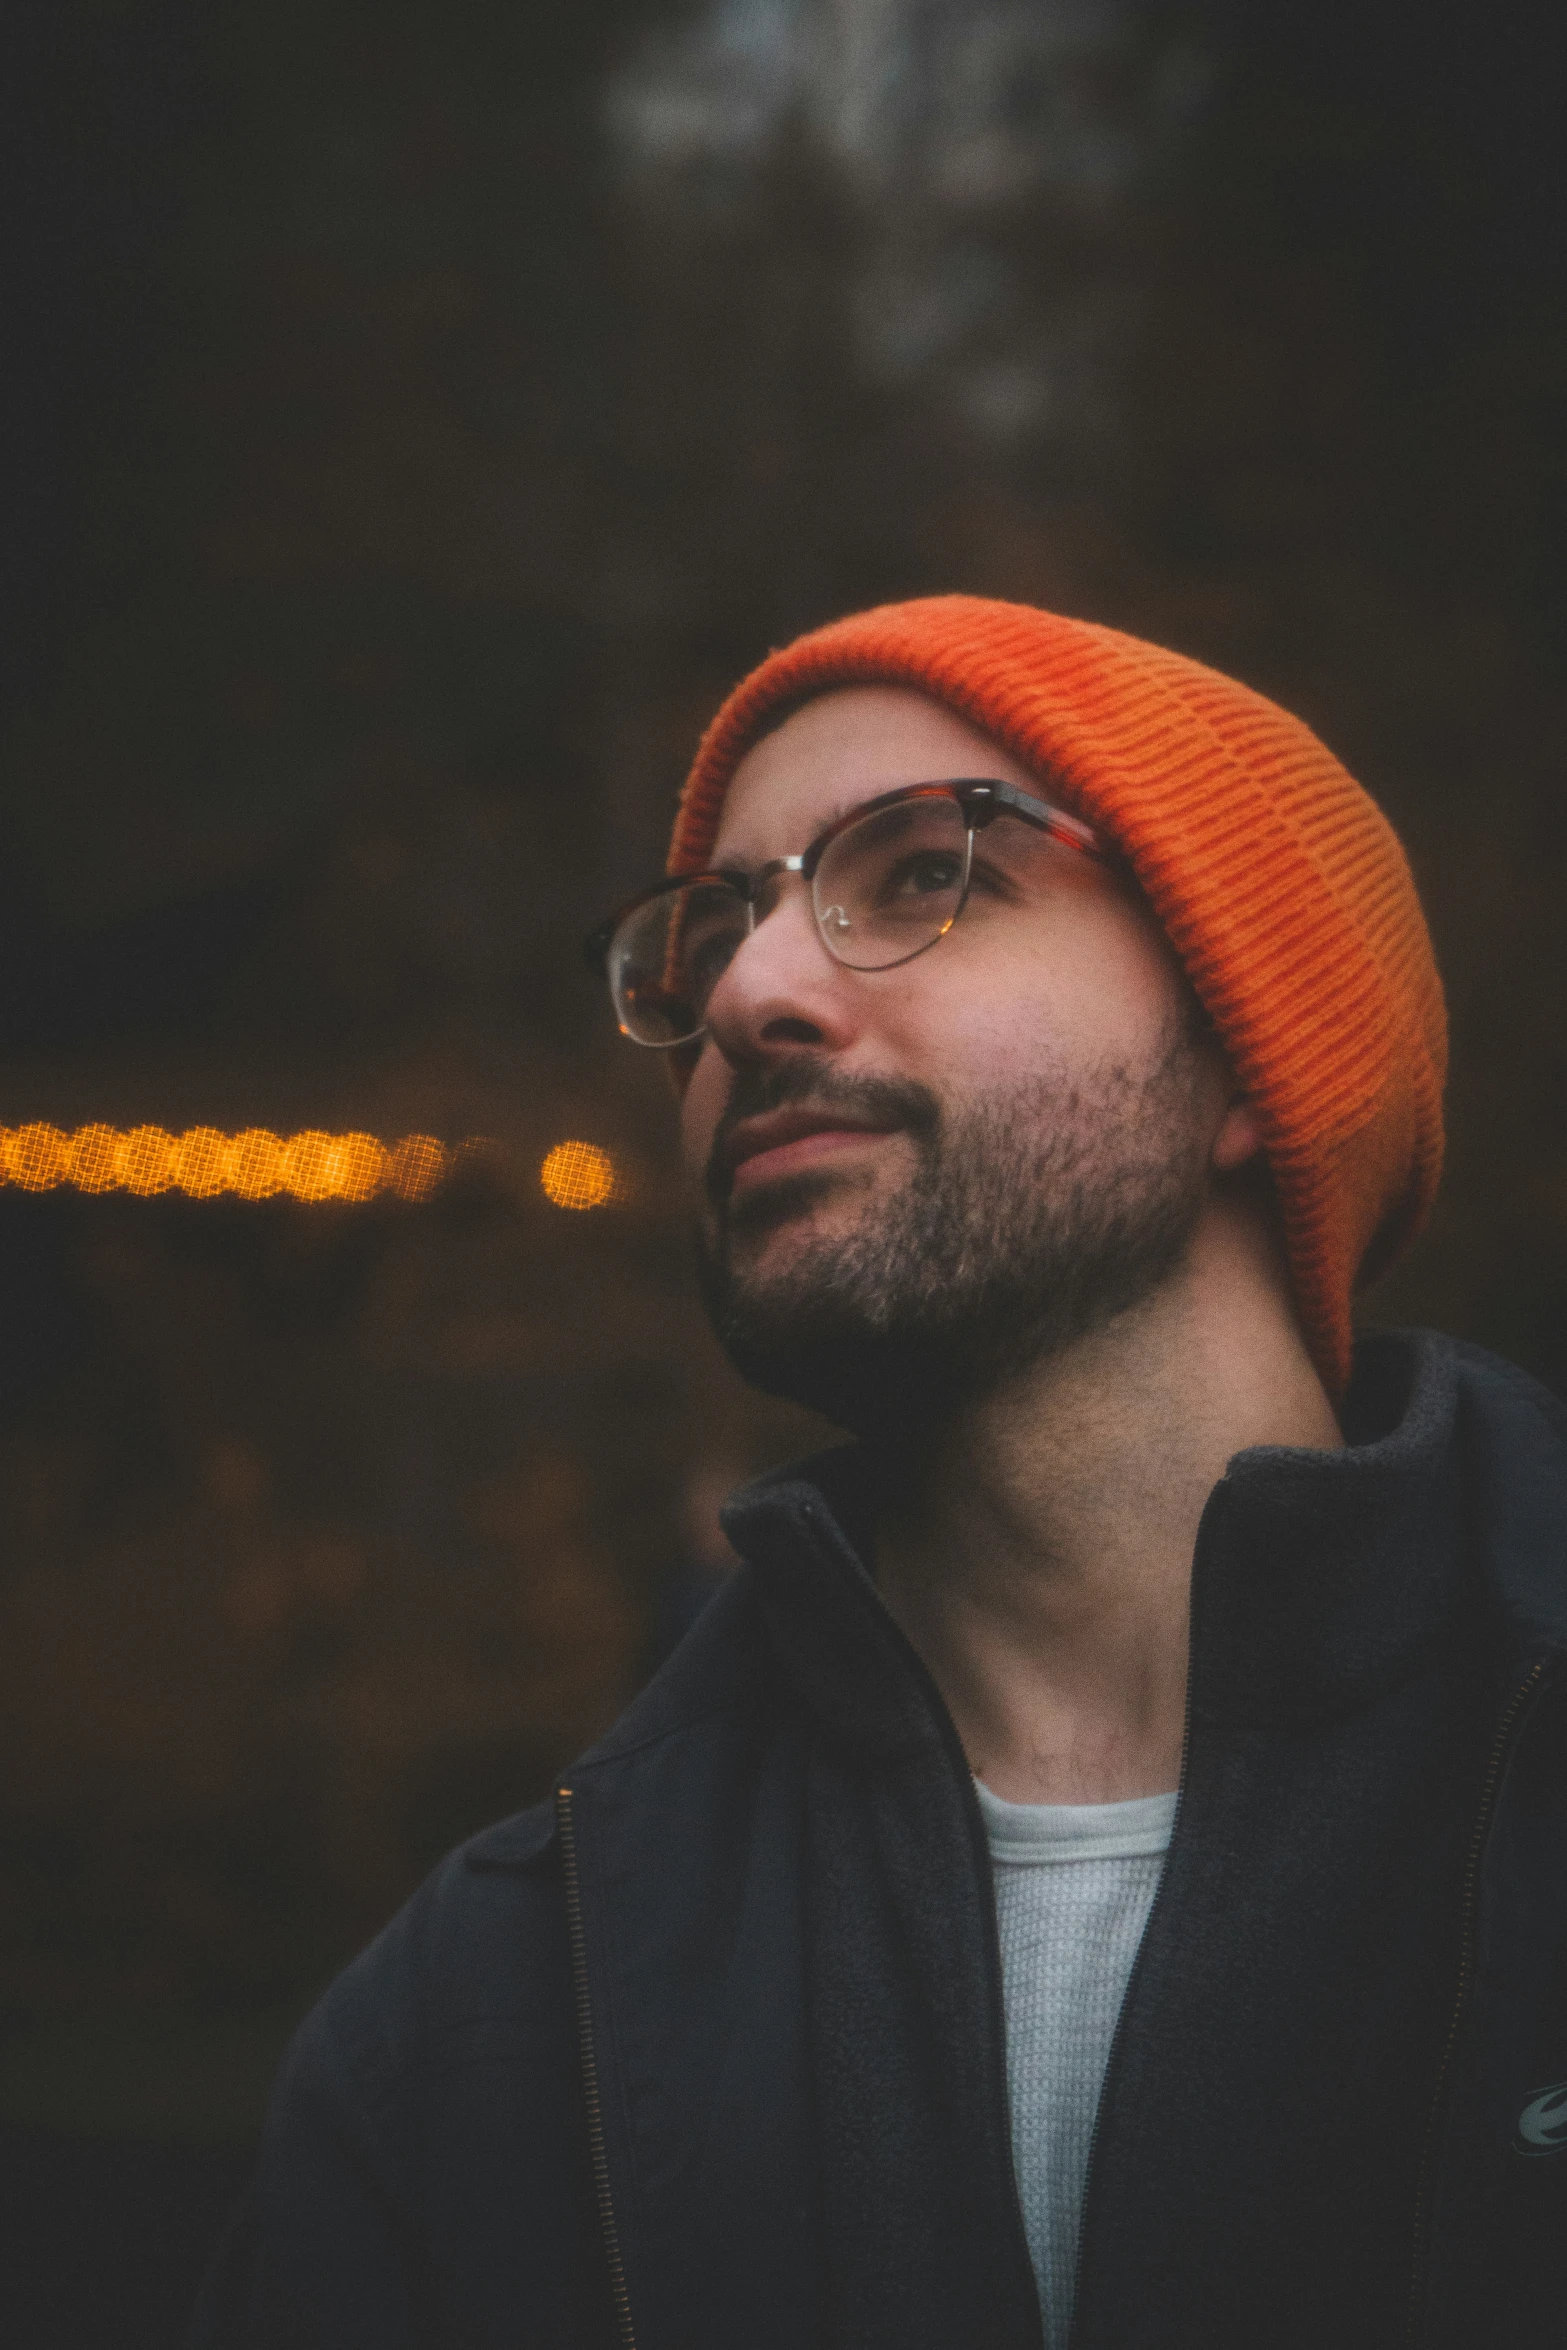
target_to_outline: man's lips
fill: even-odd
[[[844,1150],[881,1138],[895,1129],[866,1120],[857,1121],[843,1113],[794,1106],[741,1121],[729,1138],[723,1154],[734,1190],[751,1189],[818,1164]]]

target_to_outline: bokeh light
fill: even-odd
[[[448,1154],[438,1139],[425,1135],[410,1135],[402,1140],[391,1153],[386,1179],[387,1187],[404,1200],[417,1202],[429,1197],[441,1182],[448,1169]]]
[[[187,1195],[196,1198],[210,1198],[224,1191],[229,1179],[230,1140],[219,1130],[211,1127],[199,1127],[188,1130],[180,1137],[175,1157],[175,1182]]]
[[[47,1191],[66,1179],[69,1165],[69,1139],[58,1127],[48,1123],[32,1122],[15,1129],[4,1130],[4,1167],[9,1180],[20,1188],[32,1191]]]
[[[118,1181],[127,1190],[137,1195],[148,1196],[169,1189],[175,1180],[176,1148],[174,1137],[162,1127],[144,1124],[126,1135],[116,1154],[115,1164]]]
[[[385,1145],[369,1133],[353,1132],[336,1138],[338,1154],[336,1165],[337,1196],[352,1202],[372,1199],[386,1182],[390,1155]]]
[[[540,1169],[540,1182],[546,1196],[554,1205],[573,1210],[585,1210],[605,1205],[615,1198],[620,1187],[615,1163],[609,1152],[594,1144],[579,1140],[566,1140],[554,1146],[547,1154]]]
[[[275,1195],[283,1186],[283,1147],[277,1135],[266,1129],[251,1128],[243,1131],[234,1138],[228,1154],[228,1186],[242,1199],[259,1200]]]
[[[334,1196],[335,1156],[334,1138],[322,1130],[308,1130],[295,1134],[281,1149],[282,1186],[297,1198],[308,1201],[320,1201]]]
[[[78,1189],[92,1194],[113,1189],[118,1181],[118,1160],[122,1138],[113,1127],[103,1124],[91,1124],[78,1129],[71,1138],[67,1180]]]

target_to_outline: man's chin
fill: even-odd
[[[778,1247],[792,1241],[810,1246],[824,1239],[839,1240],[861,1222],[869,1208],[863,1195],[869,1187],[866,1179],[851,1180],[836,1171],[812,1169],[733,1193],[722,1215],[728,1254],[733,1262],[753,1262],[764,1249],[771,1257]]]

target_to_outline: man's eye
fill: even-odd
[[[726,969],[740,944],[741,932],[728,927],[712,929],[686,942],[683,959],[688,985],[700,992],[711,990]]]
[[[899,861],[890,871],[885,886],[887,896],[917,896],[950,892],[961,883],[962,861],[956,854],[944,851],[927,851],[913,854]]]

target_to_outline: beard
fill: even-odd
[[[1103,1329],[1153,1295],[1180,1267],[1207,1196],[1207,1138],[1200,1111],[1204,1055],[1194,1026],[1185,1026],[1146,1069],[1107,1064],[1083,1077],[1043,1076],[971,1103],[945,1108],[928,1088],[908,1081],[848,1077],[808,1054],[766,1072],[741,1071],[715,1138],[707,1179],[710,1217],[697,1231],[701,1296],[720,1342],[742,1376],[762,1391],[806,1405],[860,1436],[901,1439]],[[803,1101],[900,1129],[914,1146],[915,1170],[890,1200],[868,1194],[863,1216],[838,1233],[798,1238],[769,1273],[760,1244],[845,1184],[840,1174],[811,1170],[733,1201],[723,1148],[740,1119]]]

